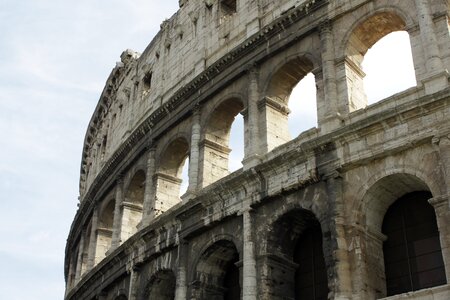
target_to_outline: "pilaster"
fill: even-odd
[[[422,81],[424,85],[426,94],[430,94],[446,88],[448,85],[448,71],[444,69],[439,49],[432,15],[429,0],[415,0],[419,24],[420,32],[423,48],[427,73],[425,77]]]
[[[97,238],[98,218],[98,207],[96,206],[93,211],[92,218],[91,229],[89,246],[88,251],[88,255],[87,270],[91,270],[94,267],[95,263],[96,250]]]
[[[121,243],[121,233],[122,213],[121,208],[122,210],[123,196],[123,177],[119,176],[116,181],[115,200],[115,204],[113,222],[112,235],[111,246],[110,250],[112,251],[118,247]]]
[[[156,190],[154,178],[156,171],[156,161],[155,159],[156,147],[152,145],[148,151],[147,166],[146,175],[144,196],[143,211],[142,221],[139,228],[143,228],[149,225],[156,215],[154,210],[155,206],[155,202]]]
[[[244,116],[244,120],[246,124],[246,129],[244,133],[245,145],[244,153],[245,155],[243,162],[243,169],[245,170],[255,166],[260,162],[260,158],[259,127],[259,113],[258,109],[259,91],[258,79],[259,75],[259,71],[256,66],[253,65],[249,67],[248,74],[249,85],[248,89],[248,93],[247,110],[246,109],[247,116]]]

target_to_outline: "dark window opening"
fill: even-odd
[[[226,16],[231,15],[237,12],[237,5],[236,0],[221,0],[220,2],[220,6],[222,14],[222,16]]]
[[[389,296],[445,284],[447,283],[445,272],[435,214],[433,207],[426,201],[433,196],[428,192],[416,192],[405,195],[395,202],[388,210],[384,218],[382,229],[387,238],[383,245],[387,292],[387,296]]]
[[[322,235],[320,225],[318,223],[312,227],[308,228],[301,236],[296,245],[294,255],[294,262],[299,265],[295,273],[295,299],[310,300],[326,300],[328,296],[327,274],[322,247]]]
[[[144,77],[143,79],[144,89],[149,90],[151,87],[152,77],[152,73],[150,72],[148,72]]]
[[[152,72],[147,72],[144,77],[142,81],[143,85],[142,90],[142,96],[144,97],[148,95],[150,91],[152,82]]]

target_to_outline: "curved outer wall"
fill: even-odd
[[[320,228],[329,299],[378,299],[388,296],[383,259],[383,218],[390,205],[406,194],[421,191],[431,193],[430,203],[436,215],[445,279],[450,277],[450,94],[448,71],[450,64],[449,3],[442,0],[367,0],[345,1],[319,0],[183,0],[178,12],[161,24],[161,30],[142,54],[126,49],[109,77],[88,127],[84,144],[80,176],[80,204],[68,237],[65,261],[66,299],[224,299],[231,264],[236,266],[239,273],[240,298],[245,299],[286,299],[295,297],[294,273],[298,265],[292,255],[297,240],[310,228]],[[394,31],[405,31],[409,34],[417,85],[368,107],[362,80],[365,75],[360,65],[367,50],[382,37]],[[294,85],[311,71],[314,75],[317,89],[318,126],[291,139],[287,130],[289,95]],[[233,173],[228,172],[229,145],[228,137],[231,124],[238,113],[244,116],[244,167]],[[393,298],[427,299],[431,295],[437,299],[450,298],[450,286],[441,283]],[[179,196],[183,163],[189,163],[189,182],[186,193]]]

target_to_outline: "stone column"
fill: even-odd
[[[130,276],[129,295],[128,300],[136,300],[138,296],[137,294],[138,288],[137,286],[139,273],[139,267],[135,265],[131,267]]]
[[[195,194],[199,186],[198,182],[199,172],[199,152],[200,154],[199,145],[201,133],[201,126],[200,121],[201,115],[199,107],[196,107],[193,114],[193,122],[191,132],[191,145],[189,163],[189,184],[187,192],[190,194]]]
[[[140,227],[143,228],[149,225],[155,216],[154,212],[155,200],[155,194],[156,190],[154,182],[154,176],[156,172],[156,162],[155,158],[156,148],[155,146],[151,146],[148,151],[147,166],[145,186],[144,196],[143,211],[142,221]]]
[[[115,202],[114,214],[113,221],[112,235],[111,246],[110,251],[112,251],[118,247],[121,243],[121,230],[122,216],[121,209],[123,201],[123,180],[122,176],[119,176],[116,181]]]
[[[89,246],[88,251],[88,253],[87,270],[91,270],[94,267],[95,263],[96,250],[97,238],[98,218],[98,209],[97,205],[94,209],[92,217],[91,229]]]
[[[446,275],[446,278],[450,278],[450,229],[448,225],[450,224],[449,198],[445,196],[441,196],[439,197],[435,197],[428,200],[435,210],[436,216],[437,225],[439,233],[442,255],[444,263]]]
[[[350,265],[345,225],[345,206],[342,193],[342,181],[338,173],[334,172],[326,181],[326,193],[328,197],[328,202],[335,206],[332,210],[328,209],[322,209],[328,212],[325,220],[321,220],[321,224],[335,224],[327,228],[322,228],[324,247],[324,253],[325,259],[328,265],[328,275],[332,271],[335,279],[328,282],[329,288],[334,294],[334,299],[351,299],[351,282]],[[329,231],[330,235],[324,234],[325,230]]]
[[[249,84],[248,89],[248,97],[246,113],[247,115],[245,135],[245,150],[244,148],[245,157],[243,161],[243,170],[248,169],[256,165],[260,162],[259,153],[260,146],[259,135],[259,117],[258,102],[259,98],[258,75],[259,75],[258,70],[256,66],[252,66],[249,68],[248,75]]]
[[[334,39],[332,29],[332,25],[330,20],[326,20],[319,25],[322,53],[322,74],[324,82],[324,91],[323,98],[318,97],[317,110],[318,108],[318,123],[324,133],[328,132],[337,127],[339,120],[339,109],[337,92],[335,60]]]
[[[242,299],[245,300],[257,300],[257,295],[256,264],[254,247],[253,242],[253,237],[252,218],[250,208],[247,208],[243,213],[243,264],[242,287],[243,294]]]
[[[85,233],[84,229],[81,234],[77,262],[75,278],[75,282],[77,282],[80,280],[82,272],[82,265],[84,253]]]
[[[448,73],[444,70],[441,58],[435,31],[435,27],[430,7],[429,0],[415,0],[419,24],[421,38],[427,72],[426,78],[423,82],[425,87],[425,93],[428,94],[441,90],[448,86]]]
[[[187,241],[180,237],[178,248],[178,265],[175,296],[175,300],[183,300],[187,299],[187,277],[188,245]]]
[[[442,254],[445,266],[446,277],[450,279],[450,230],[449,226],[450,222],[450,134],[434,137],[432,141],[435,148],[439,153],[442,176],[444,186],[441,187],[442,195],[436,195],[431,199],[428,202],[433,205],[436,215],[436,219],[440,237]]]

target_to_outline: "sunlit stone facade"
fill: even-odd
[[[126,49],[109,77],[88,127],[83,148],[80,182],[80,204],[68,237],[65,262],[66,300],[93,299],[379,299],[450,299],[450,201],[450,93],[448,72],[450,65],[449,2],[441,0],[183,0],[179,11],[161,25],[161,29],[142,54]],[[360,65],[368,49],[384,36],[395,31],[406,31],[409,35],[417,85],[368,107],[363,84],[364,73]],[[310,71],[316,77],[318,126],[292,138],[288,132],[289,96],[294,86]],[[244,149],[243,168],[229,173],[230,128],[238,113],[244,116]],[[187,192],[180,196],[183,164],[189,164]]]

